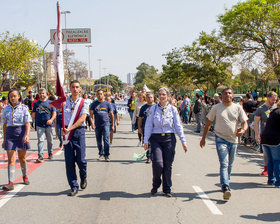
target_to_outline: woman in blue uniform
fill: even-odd
[[[30,127],[30,123],[32,120],[27,106],[22,104],[21,105],[22,98],[19,91],[16,89],[11,89],[8,94],[9,105],[4,108],[2,115],[3,119],[3,123],[4,139],[2,146],[7,152],[8,160],[8,185],[3,186],[3,190],[9,191],[14,189],[15,161],[16,163],[16,151],[18,151],[18,157],[20,162],[23,178],[24,184],[28,185],[29,183],[26,173],[27,169],[26,156],[26,150],[30,148],[29,139]]]
[[[149,112],[150,112],[147,118],[145,126],[144,147],[147,152],[148,148],[148,141],[150,141],[151,147],[151,154],[153,173],[153,186],[151,192],[152,195],[156,194],[158,189],[162,182],[163,192],[166,197],[172,197],[171,190],[172,183],[171,179],[171,175],[172,165],[174,159],[176,142],[175,132],[177,133],[182,143],[184,151],[187,152],[186,140],[184,135],[183,128],[180,117],[176,108],[168,103],[168,99],[170,95],[168,88],[161,88],[158,93],[159,103],[152,106]]]

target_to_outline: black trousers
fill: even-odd
[[[171,178],[172,170],[172,164],[174,160],[175,153],[176,139],[174,134],[170,134],[165,134],[167,135],[163,136],[160,134],[152,134],[150,138],[151,150],[151,154],[153,173],[153,188],[158,189],[162,182],[162,188],[164,193],[170,193],[171,191],[172,182]]]

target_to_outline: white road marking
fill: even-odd
[[[177,176],[181,176],[181,174],[174,174]]]
[[[203,191],[199,186],[193,186],[194,189],[198,195],[202,200],[211,212],[215,215],[223,215],[223,214],[209,198]]]
[[[10,191],[0,199],[0,209],[3,206],[12,198],[27,185],[20,184],[18,184],[16,185],[14,190]]]
[[[55,155],[56,156],[62,155],[61,154],[65,151],[62,150],[60,150],[56,152]]]

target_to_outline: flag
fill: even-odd
[[[66,101],[66,97],[63,86],[64,84],[64,65],[62,47],[62,33],[60,23],[60,13],[59,2],[57,2],[57,29],[55,35],[55,40],[53,57],[53,61],[54,69],[57,75],[56,86],[56,94],[59,98],[59,99],[52,102],[51,105],[58,109],[63,107],[63,103]]]

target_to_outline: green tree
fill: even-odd
[[[35,83],[36,79],[35,80],[32,73],[31,75],[32,69],[34,64],[42,54],[42,51],[38,44],[28,39],[21,34],[10,36],[9,32],[5,32],[7,33],[0,34],[0,76],[1,74],[0,89],[2,90],[4,82],[8,79],[12,81],[12,85],[14,85],[18,82],[25,86],[31,84]]]
[[[136,74],[135,79],[136,80],[134,84],[135,85],[139,83],[142,83],[145,78],[150,75],[157,74],[157,69],[155,69],[155,67],[143,62],[143,63],[140,64],[136,69],[138,70]]]
[[[118,92],[123,88],[124,84],[119,78],[118,76],[111,74],[109,74],[109,75],[101,77],[101,79],[95,80],[95,85],[100,84],[107,84],[112,86],[112,87],[111,91],[114,92]]]
[[[226,10],[224,14],[219,16],[218,20],[221,24],[221,33],[226,39],[233,52],[237,52],[251,58],[255,56],[263,58],[268,61],[270,65],[268,67],[272,68],[280,84],[280,38],[279,40],[280,32],[280,7],[279,0],[246,0],[248,1],[238,3],[230,9]]]

